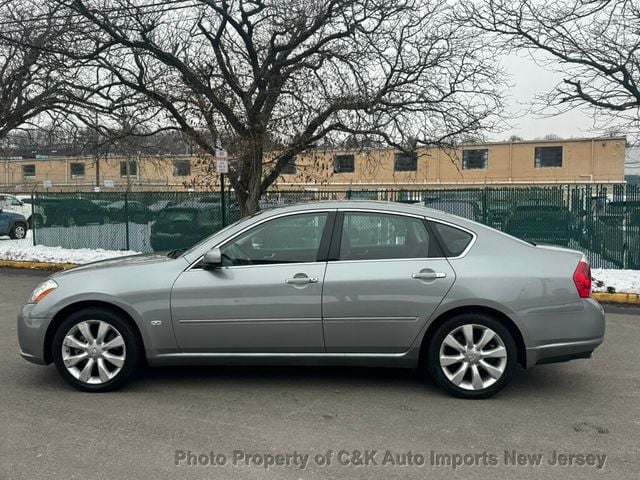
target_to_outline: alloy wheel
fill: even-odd
[[[14,234],[16,239],[21,239],[25,238],[26,234],[26,230],[24,226],[20,225],[18,225],[15,227]]]
[[[498,381],[503,375],[507,366],[507,351],[503,339],[493,330],[484,325],[474,324],[466,324],[456,328],[446,335],[439,348],[439,361],[441,370],[451,383],[462,389],[474,391],[486,389]]]
[[[125,364],[126,358],[126,350],[124,338],[114,326],[107,322],[100,320],[87,320],[74,325],[63,338],[62,345],[62,360],[66,369],[73,377],[81,382],[89,384],[103,384],[115,378],[121,371]]]

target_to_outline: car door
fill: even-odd
[[[180,349],[187,352],[277,352],[300,353],[324,351],[321,308],[322,284],[326,267],[326,259],[335,212],[319,211],[294,213],[266,220],[222,244],[223,268],[205,269],[197,264],[180,275],[174,285],[171,296],[171,309],[174,329]]]
[[[452,286],[455,274],[423,218],[381,212],[347,211],[338,215],[323,291],[323,320],[326,348],[327,352],[356,353],[397,353],[406,351],[413,342],[421,329]]]

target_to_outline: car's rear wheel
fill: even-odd
[[[26,224],[19,222],[14,224],[9,233],[9,237],[12,239],[23,239],[26,237],[27,229],[28,229]]]
[[[110,391],[121,387],[135,370],[139,363],[141,349],[136,335],[130,324],[114,312],[104,309],[87,309],[73,313],[60,325],[53,339],[53,359],[59,373],[66,381],[79,390],[94,392]]]
[[[431,376],[437,384],[449,393],[460,398],[477,399],[490,397],[504,388],[511,379],[517,363],[517,348],[510,332],[501,322],[489,316],[475,313],[458,315],[447,320],[437,328],[430,340],[427,353],[427,367]]]

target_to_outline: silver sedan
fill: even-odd
[[[524,367],[588,357],[603,340],[605,327],[603,309],[591,296],[590,267],[580,252],[530,244],[468,220],[420,206],[351,201],[308,204],[270,210],[237,222],[182,253],[142,255],[94,263],[53,275],[37,287],[18,315],[18,333],[22,357],[36,364],[54,363],[62,377],[80,390],[97,392],[119,388],[144,360],[151,365],[233,364],[306,364],[373,365],[426,369],[437,384],[451,394],[466,398],[483,398],[495,394],[509,382],[518,363]]]

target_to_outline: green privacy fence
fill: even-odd
[[[479,222],[532,242],[566,246],[583,251],[594,267],[640,269],[640,186],[619,184],[591,185],[557,185],[545,187],[458,188],[409,190],[307,190],[303,191],[273,190],[264,195],[260,202],[261,209],[322,200],[376,200],[420,204]],[[34,244],[72,248],[96,248],[148,252],[186,248],[241,217],[233,192],[226,193],[223,199],[219,192],[164,192],[35,193],[31,200],[34,211]]]

